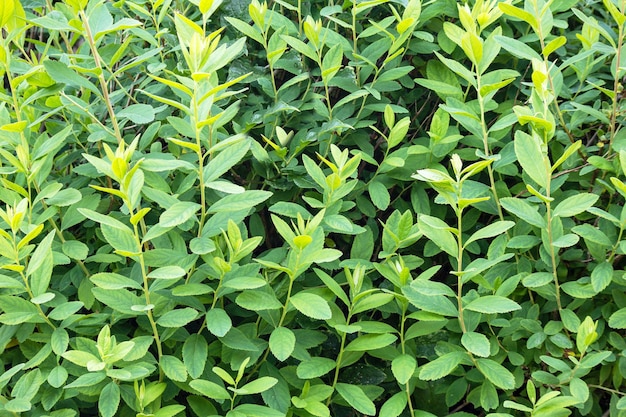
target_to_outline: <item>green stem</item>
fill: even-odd
[[[94,58],[94,63],[99,70],[98,73],[98,78],[100,86],[102,90],[103,98],[110,117],[118,144],[123,142],[123,137],[117,121],[117,118],[113,109],[109,94],[107,83],[104,76],[104,73],[99,53],[96,47],[87,18],[83,10],[79,12],[85,31],[86,37]]]

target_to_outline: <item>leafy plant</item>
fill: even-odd
[[[626,1],[579,2],[575,1],[373,1],[329,2],[182,0],[23,0],[0,2],[0,201],[0,415],[69,417],[77,415],[126,416],[324,417],[335,416],[510,416],[625,415],[626,305],[624,276],[626,173],[624,106]]]

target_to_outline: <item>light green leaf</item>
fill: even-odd
[[[246,384],[240,388],[233,391],[240,395],[248,395],[257,394],[268,390],[278,383],[278,381],[276,378],[265,376],[257,379]]]
[[[89,278],[95,285],[101,288],[112,290],[127,288],[137,289],[141,290],[142,288],[141,284],[131,279],[116,273],[108,272],[101,272],[93,275]]]
[[[534,226],[541,228],[546,228],[546,221],[538,212],[537,208],[528,203],[524,200],[513,197],[505,197],[499,200],[503,208],[521,219]]]
[[[402,292],[411,304],[425,311],[437,314],[456,317],[458,314],[458,309],[446,296],[442,295],[425,294],[419,291],[413,286],[402,286]]]
[[[192,218],[201,207],[198,203],[187,202],[178,202],[162,213],[159,219],[159,225],[163,227],[173,227],[181,224]]]
[[[450,255],[454,257],[458,256],[458,249],[456,240],[451,232],[449,231],[450,227],[444,222],[438,218],[422,214],[418,218],[418,223],[420,231],[441,249]]]
[[[290,303],[299,311],[306,316],[319,320],[326,320],[332,317],[331,311],[328,302],[318,295],[310,293],[300,292],[290,298]]]
[[[148,278],[157,279],[177,279],[183,277],[186,273],[184,269],[179,266],[171,265],[169,266],[161,267],[153,270],[148,274]]]
[[[505,49],[514,56],[519,58],[524,59],[531,61],[535,59],[539,61],[543,61],[540,55],[526,44],[522,42],[512,38],[504,36],[495,36],[496,41]]]
[[[466,359],[467,355],[465,352],[460,352],[456,351],[447,353],[432,361],[426,364],[420,368],[419,377],[421,380],[430,381],[442,378],[448,375],[460,364]]]
[[[475,241],[482,239],[493,237],[501,234],[513,227],[515,223],[511,221],[498,221],[482,228],[474,233],[465,241],[464,245],[466,246]]]
[[[132,122],[138,124],[145,124],[149,123],[153,121],[155,117],[155,110],[152,106],[145,104],[133,104],[127,107],[116,113],[118,118],[127,118]]]
[[[542,152],[540,144],[536,138],[520,130],[515,131],[514,147],[517,158],[525,173],[531,177],[538,185],[545,188],[548,182],[550,170],[550,165],[546,155]]]
[[[486,378],[497,387],[507,390],[514,389],[515,387],[515,379],[512,373],[502,365],[490,359],[484,359],[478,358],[476,362],[477,367]]]
[[[116,413],[119,405],[120,399],[120,389],[117,383],[111,381],[104,387],[100,393],[98,404],[98,408],[102,417],[113,417]]]
[[[390,203],[390,195],[385,185],[378,181],[371,181],[368,186],[368,190],[372,203],[380,210],[386,210]]]
[[[397,417],[401,415],[407,405],[407,398],[406,393],[402,392],[397,392],[382,405],[379,415],[387,417]],[[414,416],[418,417],[417,412]]]
[[[200,334],[193,334],[187,338],[183,344],[182,353],[183,362],[185,365],[191,378],[198,378],[203,372],[206,365],[208,354],[208,344],[205,338]]]
[[[337,383],[336,388],[337,392],[348,402],[348,404],[361,413],[366,415],[373,416],[376,414],[376,408],[373,402],[371,401],[360,387],[355,385],[342,383]]]
[[[218,337],[223,337],[232,327],[232,322],[230,318],[226,312],[222,309],[217,307],[210,310],[206,312],[206,319],[207,329],[214,335]]]
[[[613,313],[609,318],[608,324],[611,328],[618,329],[626,329],[626,307],[625,307]]]
[[[295,348],[296,338],[292,330],[284,327],[278,327],[272,331],[269,340],[269,348],[273,355],[280,361],[284,361],[291,356]]]
[[[222,386],[210,381],[202,380],[197,379],[190,382],[189,385],[203,395],[211,399],[218,400],[225,400],[230,399],[230,395],[226,389]]]
[[[391,344],[397,340],[396,336],[392,334],[366,334],[358,337],[347,345],[344,351],[368,351],[383,348]]]
[[[581,213],[592,207],[598,199],[598,195],[587,193],[578,193],[569,197],[562,201],[554,208],[553,215],[561,217],[571,217]]]
[[[393,359],[391,368],[393,374],[397,381],[401,384],[406,384],[410,379],[413,375],[417,366],[417,361],[413,355],[405,354],[401,354]]]
[[[314,357],[303,361],[297,366],[296,371],[298,378],[303,379],[311,379],[320,377],[327,374],[327,373],[336,368],[336,362],[330,358],[318,357]]]
[[[485,314],[504,313],[521,309],[521,306],[512,300],[504,297],[492,295],[486,295],[488,296],[483,296],[472,301],[464,307],[465,309]]]
[[[204,183],[207,184],[216,180],[234,166],[241,161],[248,151],[250,147],[250,141],[245,139],[242,141],[237,141],[220,152],[210,160],[204,169]]]
[[[175,328],[184,326],[198,317],[198,313],[195,309],[188,307],[184,307],[186,308],[177,309],[169,311],[165,313],[157,320],[157,324],[163,327]]]
[[[267,200],[272,194],[271,192],[258,190],[253,190],[238,194],[225,196],[209,207],[207,213],[214,213],[234,211],[251,209],[253,207]]]
[[[159,363],[161,369],[167,377],[174,381],[181,382],[185,382],[187,379],[187,372],[186,368],[184,364],[181,360],[174,356],[168,355],[163,355]]]
[[[464,347],[470,352],[475,355],[481,357],[485,357],[485,358],[490,356],[490,345],[489,341],[486,336],[480,333],[472,332],[467,332],[462,335],[461,342]]]
[[[251,311],[272,310],[280,309],[282,305],[273,293],[269,293],[261,290],[246,290],[237,296],[235,301],[239,306]]]

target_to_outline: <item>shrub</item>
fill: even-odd
[[[626,75],[625,0],[595,2],[526,0],[522,2],[386,1],[325,2],[182,0],[3,0],[0,4],[0,72],[5,79],[0,98],[0,307],[1,415],[68,417],[73,415],[278,417],[483,415],[504,416],[626,415],[623,386],[626,373],[626,298],[624,294],[626,134],[622,83]]]

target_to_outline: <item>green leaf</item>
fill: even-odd
[[[173,227],[181,224],[192,218],[201,207],[199,204],[191,202],[178,202],[162,213],[159,219],[159,225],[163,227]]]
[[[418,223],[420,231],[441,249],[450,255],[454,257],[458,256],[458,249],[456,240],[451,232],[449,231],[450,227],[440,219],[422,214],[418,218]]]
[[[607,262],[602,262],[597,265],[593,270],[591,274],[591,283],[594,291],[599,292],[603,291],[611,282],[613,277],[613,267],[611,263]]]
[[[89,278],[95,285],[101,288],[112,290],[127,288],[131,288],[141,290],[142,288],[141,284],[131,279],[119,274],[110,272],[101,272],[93,275]]]
[[[326,320],[332,318],[332,313],[328,304],[327,301],[318,295],[310,293],[300,292],[290,298],[290,303],[301,313],[308,317],[319,320]]]
[[[100,393],[98,404],[98,409],[103,417],[113,417],[116,413],[119,406],[120,400],[120,389],[117,383],[111,381],[104,387]]]
[[[511,221],[498,221],[482,228],[474,233],[465,241],[464,246],[468,245],[472,242],[482,239],[493,237],[501,234],[513,227],[515,223]]]
[[[188,337],[183,344],[182,353],[183,363],[184,363],[191,378],[197,378],[201,376],[205,368],[208,356],[208,344],[205,338],[201,335],[196,333]]]
[[[189,385],[203,395],[211,399],[218,400],[227,400],[231,398],[227,390],[222,386],[210,381],[202,380],[197,379],[190,382]]]
[[[167,377],[174,381],[181,382],[185,382],[187,379],[187,372],[186,368],[184,364],[181,360],[174,356],[168,355],[163,355],[160,360],[159,364],[161,369]]]
[[[76,388],[89,387],[96,385],[103,381],[106,377],[106,372],[90,372],[80,376],[75,380],[71,383],[65,386],[66,389],[72,388]]]
[[[378,181],[371,181],[368,186],[368,190],[372,203],[380,210],[386,210],[390,203],[390,195],[385,185]]]
[[[244,417],[242,416],[251,417],[285,417],[285,413],[280,411],[274,410],[268,407],[255,404],[242,404],[237,406],[234,410],[233,417]],[[230,413],[226,416],[231,417]]]
[[[448,375],[460,364],[467,358],[467,353],[456,351],[447,353],[421,367],[419,373],[419,377],[421,380],[430,381],[440,379]]]
[[[47,377],[47,381],[52,387],[56,388],[60,388],[66,381],[68,377],[68,373],[65,367],[61,366],[62,365],[58,365],[51,370]]]
[[[248,395],[257,394],[266,391],[270,389],[279,381],[275,378],[266,376],[257,379],[246,384],[240,388],[233,391],[240,395]]]
[[[42,61],[47,73],[54,81],[76,87],[81,87],[91,91],[91,92],[100,97],[99,89],[92,83],[85,78],[79,75],[71,69],[63,62],[47,59]]]
[[[407,406],[407,398],[406,393],[402,392],[397,392],[382,405],[379,415],[387,417],[399,417]],[[414,416],[418,417],[418,411]]]
[[[505,197],[499,200],[503,208],[521,219],[534,226],[541,228],[547,227],[546,221],[539,213],[536,207],[534,207],[524,200],[513,197]]]
[[[397,340],[396,336],[392,334],[366,334],[358,337],[346,346],[345,351],[353,351],[357,352],[362,351],[368,351],[383,348],[390,345]]]
[[[272,194],[271,192],[258,190],[254,190],[250,191],[245,191],[244,193],[233,195],[229,195],[219,200],[208,208],[208,213],[214,213],[234,211],[251,209],[253,207],[267,200]]]
[[[490,359],[482,359],[480,358],[476,360],[476,365],[480,372],[492,383],[497,387],[507,390],[515,389],[515,379],[512,373],[502,365]]]
[[[472,301],[464,307],[465,309],[485,314],[504,313],[521,309],[521,306],[515,302],[507,298],[493,295],[486,295],[488,296],[483,296]]]
[[[561,217],[571,217],[581,213],[587,210],[593,206],[600,196],[588,193],[578,193],[569,197],[562,201],[554,208],[553,215]]]
[[[54,330],[51,337],[50,341],[51,347],[53,352],[58,355],[62,355],[67,350],[69,343],[69,335],[67,331],[63,328],[59,327]]]
[[[588,385],[582,379],[578,378],[573,378],[570,382],[570,394],[577,399],[582,403],[586,402],[590,394]]]
[[[463,333],[461,340],[462,345],[470,352],[475,355],[481,357],[485,357],[485,358],[490,356],[490,345],[489,341],[486,336],[480,333],[472,332]]]
[[[269,348],[273,355],[280,361],[284,361],[290,357],[294,350],[296,341],[296,337],[291,329],[283,327],[278,327],[272,331],[269,340]]]
[[[518,129],[515,133],[514,147],[517,158],[525,173],[531,177],[538,185],[545,188],[547,186],[550,169],[549,161],[542,151],[540,144],[536,138]]]
[[[625,307],[613,313],[609,318],[608,324],[611,328],[618,329],[626,329],[626,307]]]
[[[282,305],[273,293],[269,293],[261,290],[246,290],[237,296],[235,302],[241,307],[251,311],[272,310],[280,309]]]
[[[243,141],[238,141],[220,152],[210,160],[204,169],[204,183],[207,184],[218,179],[220,177],[234,166],[239,163],[246,154],[250,147],[250,143],[247,139]]]
[[[444,295],[439,295],[425,294],[419,291],[411,285],[402,287],[402,292],[410,303],[419,308],[425,311],[437,314],[455,317],[459,314],[456,306]]]
[[[148,278],[157,279],[177,279],[182,277],[186,275],[185,270],[179,266],[171,265],[169,266],[161,267],[153,270],[148,274]]]
[[[145,124],[150,123],[154,120],[155,116],[155,110],[152,106],[145,104],[133,104],[127,107],[116,113],[118,118],[127,118],[132,122],[138,124]]]
[[[296,371],[298,378],[303,379],[312,379],[320,377],[327,374],[327,373],[336,368],[336,362],[330,358],[318,357],[314,357],[303,361],[297,366]]]
[[[405,354],[401,354],[393,359],[391,367],[392,372],[397,381],[401,384],[407,384],[410,379],[413,375],[417,367],[417,361],[413,355]]]
[[[505,49],[514,56],[519,58],[524,59],[531,61],[535,59],[539,61],[543,61],[540,55],[526,44],[522,42],[512,38],[503,36],[495,36],[496,41]]]
[[[182,327],[194,320],[198,317],[198,313],[195,309],[188,307],[185,308],[177,309],[169,311],[165,313],[160,317],[158,319],[156,323],[163,327],[167,327],[172,328]]]
[[[230,318],[226,312],[223,309],[215,307],[217,308],[213,308],[206,313],[206,319],[207,329],[214,335],[218,337],[222,337],[227,334],[232,327],[232,322]]]
[[[371,401],[360,387],[355,385],[342,383],[337,383],[336,388],[337,392],[345,399],[348,404],[361,413],[366,415],[373,416],[376,414],[376,408],[373,402]]]
[[[101,224],[101,230],[103,235],[106,240],[114,249],[125,253],[136,254],[140,252],[140,249],[133,233],[128,228],[122,229],[116,228],[106,224]]]

